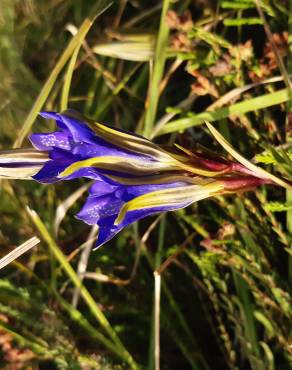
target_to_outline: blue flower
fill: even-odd
[[[40,114],[44,117],[55,120],[59,131],[41,134],[32,134],[29,138],[36,149],[50,156],[33,178],[41,183],[52,183],[63,180],[69,180],[82,177],[93,179],[94,182],[89,191],[89,195],[81,211],[77,214],[77,218],[91,225],[95,224],[99,225],[98,247],[109,240],[124,227],[140,219],[152,214],[180,209],[187,206],[196,201],[218,194],[236,191],[257,186],[266,181],[262,178],[256,177],[250,169],[236,162],[228,161],[221,157],[213,158],[207,157],[201,153],[195,153],[178,146],[174,148],[162,147],[140,136],[136,135],[85,119],[72,110],[64,113],[44,112]]]
[[[95,224],[99,226],[98,246],[109,240],[125,226],[151,214],[184,208],[193,202],[210,196],[223,189],[223,185],[219,182],[212,180],[211,176],[224,172],[229,165],[223,162],[216,165],[220,167],[215,169],[205,166],[197,167],[193,165],[192,160],[184,153],[163,148],[140,136],[132,134],[100,124],[86,121],[70,111],[63,114],[48,112],[40,113],[43,117],[55,120],[59,131],[41,134],[31,134],[30,139],[35,148],[43,152],[48,152],[50,158],[33,178],[41,183],[50,183],[82,177],[86,177],[95,180],[90,189],[88,199],[76,217],[91,225]],[[211,178],[206,180],[202,176]]]

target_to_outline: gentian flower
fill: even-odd
[[[94,180],[87,199],[77,217],[90,225],[98,224],[99,228],[97,247],[108,241],[124,227],[140,219],[152,214],[180,209],[200,200],[219,194],[229,193],[247,190],[266,183],[277,183],[277,178],[244,159],[237,157],[238,163],[218,156],[215,158],[204,153],[196,153],[178,146],[170,148],[158,145],[141,136],[136,135],[85,119],[72,110],[63,113],[41,112],[42,117],[55,120],[58,128],[56,132],[33,134],[29,137],[35,149],[27,162],[22,157],[22,163],[16,161],[14,165],[29,169],[26,175],[42,183],[52,183],[63,180],[70,180],[82,177]],[[33,161],[32,154],[39,155],[37,163]],[[221,136],[221,143],[228,151],[227,144]],[[0,154],[0,170],[5,167]],[[218,138],[220,134],[211,126]]]

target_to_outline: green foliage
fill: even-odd
[[[155,369],[155,312],[160,309],[160,350],[161,370],[174,369],[215,370],[219,369],[288,370],[292,361],[290,328],[292,318],[288,258],[291,254],[291,234],[286,226],[285,213],[291,213],[291,205],[280,186],[266,186],[249,193],[215,197],[174,213],[143,220],[133,228],[126,229],[106,245],[91,253],[84,277],[76,275],[90,229],[73,218],[86,196],[78,189],[85,184],[85,180],[46,186],[31,182],[0,182],[0,234],[1,256],[37,233],[42,239],[42,243],[18,261],[0,271],[0,344],[2,368],[17,365],[65,369]],[[292,182],[291,149],[284,139],[291,129],[285,122],[285,104],[291,97],[281,80],[273,52],[265,34],[253,0],[220,1],[216,14],[213,1],[195,2],[115,2],[101,14],[109,2],[70,0],[66,1],[2,0],[0,11],[0,147],[7,150],[15,140],[19,144],[29,131],[49,131],[55,126],[36,117],[38,109],[59,110],[67,107],[77,109],[91,118],[134,132],[143,132],[164,144],[175,142],[187,148],[205,146],[218,153],[223,150],[204,127],[205,120],[212,122],[243,156],[253,159],[267,170]],[[283,32],[288,30],[287,11],[281,0],[259,1],[285,63],[288,53]],[[57,209],[64,210],[65,202],[73,192],[80,193],[60,220],[60,228],[56,231]],[[153,273],[155,269],[161,273],[161,302],[158,306]],[[144,49],[146,41],[148,55],[131,61],[124,55]],[[76,288],[81,296],[76,307],[71,302]],[[127,40],[135,43],[135,48],[124,50]],[[107,48],[103,55],[97,53],[99,44]],[[28,218],[27,205],[36,212]]]

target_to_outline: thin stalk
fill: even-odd
[[[158,241],[158,247],[155,255],[154,262],[154,298],[152,315],[151,326],[150,342],[149,349],[149,358],[148,369],[152,369],[159,370],[160,368],[160,308],[161,286],[161,277],[158,271],[157,271],[161,263],[162,255],[162,251],[164,243],[165,229],[166,224],[165,221],[165,216],[163,216],[160,222],[159,234]]]
[[[154,317],[154,356],[155,370],[160,370],[160,312],[161,290],[161,276],[159,272],[155,271],[154,273],[155,291],[155,296]]]
[[[155,266],[154,279],[155,289],[154,312],[154,356],[155,370],[160,370],[160,312],[161,290],[161,276],[158,270],[161,264],[163,248],[164,244],[166,223],[166,218],[167,217],[163,216],[160,223],[159,234],[158,247],[155,258]]]

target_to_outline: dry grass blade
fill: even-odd
[[[291,185],[287,183],[281,179],[273,175],[261,168],[257,166],[245,158],[234,149],[228,142],[210,123],[206,122],[206,124],[210,131],[214,137],[224,149],[240,163],[247,168],[255,173],[255,175],[261,178],[270,180],[276,184],[283,187],[287,189],[292,189]]]
[[[232,100],[238,97],[243,93],[253,88],[258,86],[276,82],[283,81],[284,77],[282,76],[276,76],[256,83],[248,84],[242,87],[238,87],[230,91],[221,97],[213,103],[207,108],[207,111],[211,111],[217,108],[219,108],[228,103]]]
[[[41,240],[36,237],[33,237],[27,241],[16,248],[12,251],[6,255],[1,259],[0,260],[0,269],[4,268],[6,266],[35,246],[38,244],[39,244],[40,241]]]
[[[154,313],[154,326],[155,330],[154,335],[154,354],[155,370],[160,370],[160,310],[161,288],[161,276],[156,270],[154,273],[155,292]]]
[[[80,257],[77,269],[77,273],[81,282],[83,281],[84,273],[85,275],[86,271],[90,254],[95,240],[95,236],[97,235],[98,231],[98,227],[99,226],[95,225],[91,228],[91,230],[88,237],[88,242],[86,246],[82,252]],[[73,294],[72,302],[72,306],[76,308],[78,304],[78,302],[80,295],[80,288],[76,287]]]
[[[108,43],[95,45],[93,48],[93,52],[97,54],[131,61],[139,61],[144,62],[152,60],[154,56],[155,43],[155,39],[145,38],[145,40],[141,40],[136,42],[130,41],[119,41]]]
[[[74,204],[83,194],[88,188],[89,188],[90,184],[85,184],[87,185],[84,185],[79,188],[61,203],[57,208],[54,223],[54,235],[57,236],[58,234],[60,225],[62,221],[66,215],[68,211]]]
[[[176,114],[175,112],[165,114],[162,118],[161,117],[154,127],[150,136],[150,139],[153,139],[157,134]],[[185,110],[190,109],[197,97],[193,94],[192,94],[180,102],[176,107],[175,105],[175,109],[181,109]]]

